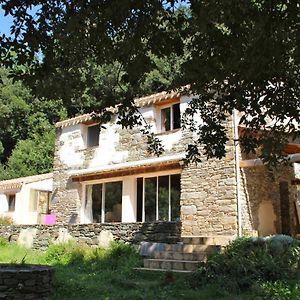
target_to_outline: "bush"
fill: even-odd
[[[98,248],[92,248],[86,245],[71,241],[67,243],[53,244],[48,247],[45,257],[46,262],[53,265],[66,265],[73,264],[80,265],[81,269],[86,268],[90,270],[98,270],[102,269],[113,270],[126,270],[139,262],[140,258],[137,252],[129,245],[114,241],[108,249]]]
[[[208,258],[207,263],[202,263],[199,269],[193,274],[192,281],[196,286],[208,283],[218,283],[230,290],[243,290],[249,288],[254,282],[274,282],[282,280],[289,280],[299,277],[300,261],[300,242],[288,236],[280,235],[262,238],[238,238],[226,247],[223,253],[217,253]]]
[[[140,257],[136,250],[131,246],[130,245],[119,242],[112,242],[110,247],[107,251],[106,255],[112,269],[117,269],[120,265],[121,267],[122,265],[125,270],[129,265],[131,267],[136,262],[140,260]]]
[[[3,237],[0,236],[0,247],[4,247],[8,245],[9,244],[8,240]]]
[[[273,282],[267,282],[262,284],[260,288],[261,288],[261,292],[259,294],[263,299],[268,300],[270,299],[275,300],[300,300],[300,284],[298,283],[291,285],[281,281],[280,281]]]
[[[13,224],[13,220],[9,217],[0,217],[0,225],[9,225]]]
[[[74,263],[77,261],[81,261],[84,259],[86,248],[86,246],[70,241],[71,242],[57,244],[53,244],[49,246],[46,252],[45,259],[46,262],[53,265],[58,264],[65,265],[69,264]]]

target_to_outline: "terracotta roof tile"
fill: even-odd
[[[0,181],[0,190],[6,190],[17,189],[21,188],[24,183],[29,183],[44,180],[49,179],[53,177],[53,173],[45,173],[47,174],[42,174],[24,177],[16,178],[8,180]]]
[[[172,91],[165,91],[147,96],[139,98],[136,98],[134,101],[135,105],[139,107],[147,106],[166,100],[179,97],[186,93],[190,89],[190,85],[187,85]]]
[[[147,96],[139,98],[134,99],[134,102],[136,106],[141,107],[150,105],[161,101],[179,97],[180,96],[184,94],[190,89],[190,85],[186,85],[176,90],[170,91],[169,92],[165,91]],[[55,126],[58,127],[65,128],[63,127],[73,126],[82,123],[88,122],[90,121],[99,114],[98,114],[94,112],[90,113],[78,116],[58,122],[57,122]],[[109,107],[105,109],[113,113],[117,113],[118,109],[118,105],[114,106],[116,107]]]

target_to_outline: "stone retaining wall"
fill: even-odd
[[[45,299],[51,293],[53,285],[53,281],[54,269],[48,266],[34,265],[28,265],[0,264],[0,299]]]
[[[124,243],[138,244],[143,241],[174,243],[180,241],[181,233],[181,224],[178,222],[151,222],[147,223],[116,223],[112,224],[104,223],[64,225],[0,225],[0,235],[10,241],[15,241],[28,247],[31,247],[35,249],[46,249],[51,243],[62,242],[72,239],[79,242],[83,242],[89,245],[100,246],[107,246],[111,240],[126,242]]]

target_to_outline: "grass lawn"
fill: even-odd
[[[54,245],[44,252],[38,252],[22,248],[14,244],[0,245],[0,262],[11,263],[24,263],[47,264],[55,266],[55,281],[54,292],[49,299],[57,300],[62,299],[80,299],[84,300],[101,299],[129,299],[131,300],[138,299],[221,299],[227,300],[266,299],[254,295],[254,293],[234,294],[227,292],[219,286],[215,285],[209,285],[199,289],[189,287],[189,275],[167,274],[163,273],[134,271],[133,267],[141,266],[142,262],[140,258],[134,250],[128,246],[117,244],[113,245],[109,250],[100,249],[96,250],[83,246],[79,247],[74,245]]]

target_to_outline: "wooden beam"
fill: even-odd
[[[253,167],[259,166],[263,166],[264,165],[262,160],[260,159],[251,159],[247,160],[241,160],[240,163],[240,168]],[[290,154],[286,156],[288,162],[293,163],[297,162],[296,163],[300,162],[300,153],[296,153],[294,154]]]
[[[295,180],[291,180],[291,184],[294,185],[300,185],[300,179],[293,179]]]
[[[135,175],[146,173],[151,173],[163,171],[179,170],[182,168],[179,161],[175,162],[173,162],[154,165],[134,167],[124,169],[110,170],[100,172],[96,173],[92,173],[72,176],[72,180],[74,182],[79,182],[96,180],[103,179],[126,176]]]

